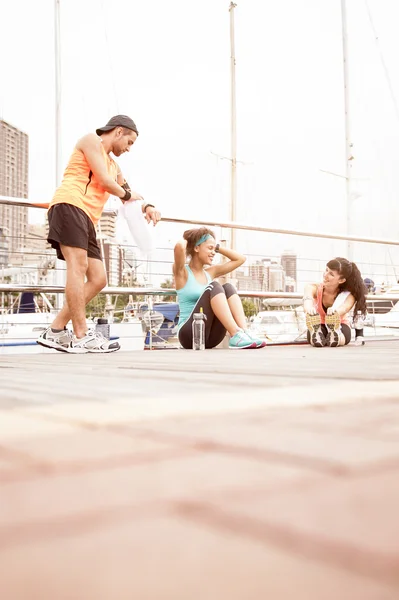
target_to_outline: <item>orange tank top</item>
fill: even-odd
[[[323,306],[323,293],[324,287],[322,283],[318,285],[316,303],[317,310],[321,318],[321,323],[325,325],[325,321],[326,313]],[[341,324],[348,324],[348,322],[346,318],[346,315],[342,316],[341,317]]]
[[[100,218],[105,204],[109,198],[110,194],[102,188],[91,170],[83,152],[75,148],[66,167],[61,185],[57,189],[51,202],[49,208],[59,203],[66,203],[74,205],[84,211],[95,226]],[[115,161],[110,158],[102,146],[101,146],[108,174],[116,181],[118,169]]]

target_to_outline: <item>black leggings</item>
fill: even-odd
[[[348,325],[344,323],[345,324],[341,324],[341,330],[345,338],[345,345],[349,344],[351,340],[352,332],[351,334],[351,329]],[[327,336],[328,330],[326,325],[322,324],[321,325],[321,329],[325,337]],[[309,344],[310,342],[310,333],[308,330],[307,335],[307,340]]]
[[[189,318],[180,329],[178,336],[180,344],[186,349],[192,349],[192,330],[193,314],[200,311],[201,306],[206,317],[205,326],[205,348],[214,348],[223,340],[226,334],[226,329],[215,315],[211,306],[211,299],[222,292],[228,298],[237,293],[233,285],[229,283],[222,285],[214,280],[209,284],[200,297],[194,307]]]

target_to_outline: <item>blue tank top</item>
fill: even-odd
[[[185,265],[188,273],[188,277],[184,287],[176,291],[179,305],[180,313],[178,325],[179,329],[188,320],[193,310],[195,305],[207,286],[212,280],[209,274],[204,269],[208,282],[205,284],[199,283],[195,277],[189,265]]]

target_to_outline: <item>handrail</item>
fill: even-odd
[[[386,245],[399,246],[399,240],[394,240],[375,238],[369,238],[361,236],[314,232],[275,228],[254,226],[240,222],[207,220],[192,218],[187,218],[163,217],[161,221],[166,222],[203,225],[213,227],[220,227],[228,229],[237,229],[251,231],[256,231],[268,233],[288,235],[307,237],[329,239]],[[27,200],[20,199],[3,196],[0,196],[0,204],[44,209],[48,207],[48,203],[34,203]],[[113,213],[116,211],[106,211],[105,212]]]
[[[124,295],[150,295],[148,296],[160,295],[164,296],[171,295],[176,295],[176,290],[172,288],[159,288],[153,287],[149,288],[143,287],[113,287],[109,286],[100,291],[99,294]],[[12,284],[4,284],[0,283],[0,292],[10,293],[15,292],[19,293],[26,292],[51,294],[64,293],[65,288],[61,286],[26,285]],[[248,290],[237,290],[239,297],[248,298],[282,299],[281,298],[296,300],[302,300],[304,294],[295,292],[276,292]],[[366,299],[370,301],[377,300],[399,301],[399,294],[388,294],[370,294],[366,295]]]

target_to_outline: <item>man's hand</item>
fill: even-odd
[[[145,211],[145,217],[148,223],[153,222],[155,227],[155,225],[161,220],[161,214],[155,207],[149,206],[148,206]]]
[[[125,191],[130,193],[130,197],[127,201],[131,200],[135,201],[139,200],[142,201],[143,199],[143,197],[139,194],[136,192],[132,191],[127,181],[125,180],[123,184],[121,186]]]
[[[145,199],[139,194],[137,192],[131,191],[131,200],[135,201],[139,200],[141,201]]]

